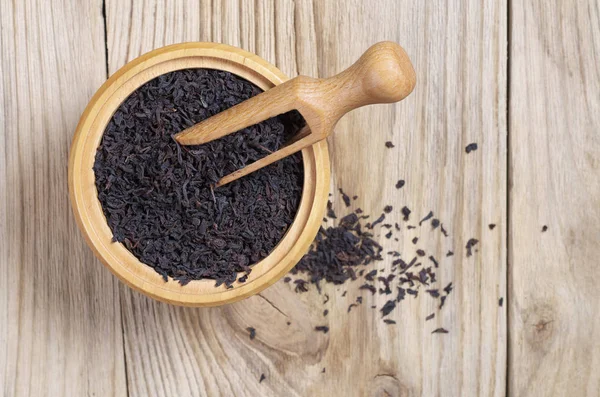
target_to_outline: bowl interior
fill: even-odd
[[[252,271],[245,283],[234,282],[233,288],[215,287],[215,280],[195,280],[184,286],[172,279],[165,283],[161,276],[152,268],[142,263],[122,244],[112,242],[112,233],[107,223],[97,196],[93,166],[96,152],[106,126],[119,106],[128,96],[142,85],[160,75],[177,70],[193,68],[204,68],[224,70],[242,77],[265,90],[288,79],[280,71],[257,56],[234,47],[211,43],[186,43],[166,47],[153,51],[127,64],[110,78],[97,92],[82,115],[71,148],[69,166],[69,185],[71,201],[78,224],[90,246],[97,256],[113,273],[130,286],[156,299],[176,304],[194,306],[211,306],[235,301],[256,293],[272,284],[291,269],[308,249],[320,226],[326,204],[329,185],[329,160],[326,142],[321,142],[302,151],[304,167],[304,183],[301,201],[294,221],[285,235],[269,256],[252,266]]]

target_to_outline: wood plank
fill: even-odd
[[[378,214],[387,203],[394,206],[393,217],[400,218],[399,209],[407,204],[418,218],[433,209],[449,230],[450,238],[426,232],[419,242],[443,262],[438,277],[442,286],[452,281],[456,287],[445,308],[427,324],[423,318],[436,309],[436,302],[426,299],[408,300],[390,317],[399,323],[395,326],[385,325],[372,305],[382,306],[388,298],[364,294],[365,303],[348,314],[346,309],[356,296],[356,285],[346,297],[340,297],[343,289],[324,286],[332,300],[325,306],[316,291],[298,295],[282,281],[255,297],[225,307],[209,309],[176,308],[147,299],[122,287],[128,379],[132,396],[152,394],[265,396],[296,395],[401,395],[500,396],[505,394],[506,358],[506,310],[497,303],[506,293],[506,61],[507,17],[506,2],[472,0],[437,8],[427,2],[380,0],[367,5],[364,1],[215,1],[198,5],[134,1],[131,6],[108,0],[109,64],[111,73],[143,52],[164,45],[187,40],[219,41],[248,49],[274,63],[288,75],[330,76],[351,65],[370,44],[385,39],[397,41],[406,48],[417,69],[417,89],[403,104],[362,108],[343,119],[330,142],[333,166],[332,193],[336,208],[344,208],[336,188],[361,196],[353,205],[362,207],[367,213]],[[404,231],[397,245],[384,244],[412,256],[415,248],[410,241],[416,234]],[[480,240],[478,253],[466,259],[464,245],[472,237]],[[480,149],[466,156],[464,147],[476,141]],[[328,324],[329,334],[314,333],[313,326]],[[245,328],[251,326],[257,329],[257,338],[251,341]],[[451,330],[447,335],[431,335],[437,326]],[[399,178],[408,182],[400,192],[393,187]],[[391,139],[397,147],[388,151],[383,142]],[[168,20],[171,27],[167,35],[159,27]],[[444,256],[450,248],[457,253],[452,259]],[[489,222],[499,225],[490,232]],[[330,316],[321,316],[326,306]],[[263,372],[267,380],[257,382]],[[379,160],[365,168],[374,157]]]
[[[30,1],[0,1],[0,146],[0,315],[0,395],[56,396],[73,395],[122,396],[126,394],[122,336],[117,283],[94,258],[77,229],[68,200],[67,177],[68,148],[79,117],[89,99],[106,78],[102,1],[87,2],[69,1],[54,2]]]
[[[537,0],[512,3],[510,106],[510,219],[509,244],[510,326],[509,391],[512,396],[600,396],[600,346],[596,340],[600,327],[598,312],[600,273],[599,263],[600,251],[600,134],[600,9],[597,1],[557,1],[551,7]],[[548,230],[543,234],[542,226],[547,224]]]

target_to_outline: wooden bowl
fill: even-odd
[[[69,187],[71,203],[78,225],[95,255],[121,280],[134,289],[160,301],[187,306],[213,306],[237,301],[257,293],[277,281],[293,267],[307,251],[321,224],[328,196],[330,176],[329,154],[326,143],[320,142],[302,151],[305,172],[303,191],[297,215],[284,237],[267,257],[252,267],[252,271],[245,283],[236,282],[229,290],[225,286],[215,287],[215,280],[195,280],[184,286],[169,277],[168,283],[152,268],[142,263],[120,243],[112,243],[112,235],[98,199],[93,168],[96,152],[106,127],[115,111],[126,98],[142,85],[160,75],[177,70],[192,68],[206,68],[224,70],[239,76],[266,90],[289,79],[281,71],[258,56],[234,47],[213,43],[184,43],[161,48],[148,53],[128,63],[110,78],[96,93],[86,108],[81,118],[71,145],[69,164]]]

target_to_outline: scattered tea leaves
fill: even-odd
[[[339,191],[346,206],[347,207],[349,207],[351,205],[351,201],[349,196],[345,193],[344,192],[340,187],[339,190]]]
[[[471,153],[469,152],[474,151],[478,149],[478,147],[477,143],[469,143],[465,148],[466,153]]]
[[[447,298],[447,295],[443,296],[441,296],[440,299],[440,304],[438,308],[441,310],[444,305]]]
[[[450,294],[453,288],[452,283],[451,281],[445,288],[444,286],[444,292],[445,290],[446,294]]]
[[[437,263],[436,259],[432,256],[429,256],[429,258],[433,263],[436,269],[437,268],[439,267],[438,261]]]
[[[411,211],[408,207],[404,206],[401,211],[403,216],[403,220],[405,221],[408,221],[411,213]],[[409,227],[410,229],[410,226]]]
[[[394,300],[388,300],[384,305],[381,310],[382,313],[382,317],[388,316],[391,312],[396,306],[396,301]]]
[[[470,239],[469,239],[466,245],[467,254],[465,255],[468,257],[472,256],[472,250],[475,245],[479,242],[477,239],[472,238]]]
[[[255,328],[251,327],[247,327],[246,329],[249,333],[249,337],[251,341],[252,340],[254,339],[256,335],[256,331]]]
[[[441,333],[446,334],[450,332],[444,328],[438,328],[433,331],[432,330],[432,334],[439,333]]]
[[[444,227],[443,222],[440,226],[442,234],[446,237],[448,237],[448,233]]]
[[[419,226],[421,226],[423,222],[425,222],[433,217],[433,215],[434,215],[432,211],[431,211],[419,222]]]

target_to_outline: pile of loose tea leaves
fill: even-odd
[[[303,168],[301,154],[293,155],[230,184],[213,190],[212,185],[222,177],[277,150],[300,129],[304,122],[298,112],[292,112],[278,116],[215,141],[199,146],[180,146],[172,136],[188,127],[258,94],[261,90],[249,82],[227,72],[204,69],[191,69],[172,72],[158,77],[142,86],[124,101],[110,120],[96,154],[94,167],[98,197],[115,241],[121,242],[142,262],[154,268],[166,281],[170,276],[184,284],[196,279],[210,278],[230,286],[236,279],[239,272],[244,272],[239,281],[245,281],[251,265],[266,257],[282,238],[294,219],[301,197],[303,181]]]
[[[421,246],[419,237],[427,233],[439,233],[444,237],[448,237],[449,233],[433,211],[429,211],[419,218],[411,217],[413,211],[407,206],[400,207],[396,219],[394,219],[394,206],[385,205],[382,212],[374,221],[369,222],[370,216],[364,214],[362,209],[358,208],[340,218],[336,213],[331,202],[328,202],[326,219],[309,251],[291,272],[297,278],[287,277],[283,281],[293,284],[296,292],[301,293],[309,291],[312,284],[320,293],[324,282],[339,285],[349,285],[340,295],[349,298],[348,313],[354,308],[363,304],[364,298],[375,294],[386,297],[382,306],[372,305],[371,309],[378,309],[385,324],[392,325],[397,323],[388,317],[404,299],[435,299],[436,311],[442,309],[453,289],[453,284],[439,285],[436,274],[439,268],[451,259],[438,258]],[[396,243],[401,232],[412,237],[412,243],[402,253],[397,250],[384,251],[377,239],[383,237],[387,247]],[[473,256],[478,239],[470,238],[465,249],[465,257]],[[391,257],[391,266],[383,269],[377,267],[373,264],[383,260],[385,255]],[[340,189],[345,206],[350,207],[348,196]],[[425,317],[425,321],[432,320],[437,313],[433,312]],[[444,328],[438,328],[432,333],[448,333]],[[401,188],[405,185],[402,179],[395,188]],[[325,294],[324,305],[329,301],[329,296]],[[453,256],[450,250],[446,257]],[[325,309],[324,316],[330,311]]]

